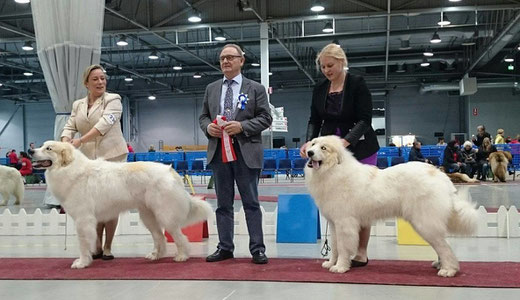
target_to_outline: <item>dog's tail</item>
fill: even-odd
[[[190,203],[190,210],[187,217],[185,223],[184,221],[184,226],[188,226],[194,224],[207,220],[209,216],[213,214],[213,211],[211,205],[205,201],[204,201],[202,197],[195,196],[191,196]]]
[[[448,221],[448,229],[451,233],[463,235],[471,235],[475,232],[477,228],[478,216],[478,212],[475,207],[475,204],[471,202],[470,198],[469,189],[466,187],[461,187],[457,193],[452,197],[453,201],[453,206],[451,215]]]

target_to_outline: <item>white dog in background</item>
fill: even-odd
[[[46,141],[42,147],[34,150],[33,158],[35,162],[32,167],[46,169],[45,174],[48,186],[65,210],[75,222],[80,248],[80,257],[73,262],[71,268],[85,268],[91,264],[96,238],[96,224],[116,218],[122,212],[133,209],[137,209],[144,224],[150,231],[154,240],[154,250],[145,257],[153,261],[165,256],[166,244],[163,229],[167,230],[174,238],[178,250],[174,261],[184,261],[189,258],[187,237],[181,232],[181,228],[207,219],[213,213],[210,205],[201,199],[191,197],[185,189],[181,178],[170,166],[151,162],[120,163],[101,160],[90,160],[69,143]]]
[[[14,205],[18,205],[24,197],[24,184],[23,179],[20,173],[16,168],[0,165],[0,193],[4,199],[0,204],[1,207],[7,205],[11,194],[16,198]]]
[[[350,269],[351,259],[357,252],[360,226],[367,227],[375,220],[396,217],[401,217],[411,223],[414,228],[436,251],[441,261],[432,264],[439,269],[438,276],[453,277],[459,269],[458,261],[445,239],[448,232],[458,234],[471,235],[477,228],[477,211],[472,204],[457,193],[456,189],[448,177],[433,166],[422,162],[412,162],[381,170],[375,167],[361,164],[344,148],[340,139],[334,136],[326,136],[313,139],[307,150],[309,161],[305,169],[305,178],[307,186],[321,212],[329,222],[331,232],[332,250],[330,259],[321,265],[333,272],[343,273]]]

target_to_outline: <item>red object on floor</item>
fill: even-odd
[[[189,226],[182,228],[182,231],[187,237],[190,242],[201,242],[203,238],[207,238],[209,237],[208,226],[207,221],[205,221],[200,223]],[[167,239],[167,242],[171,243],[175,242],[172,236],[166,231],[165,230],[165,235]],[[200,198],[205,201],[207,197],[203,194],[198,194],[194,196],[196,196]]]
[[[189,226],[182,228],[182,231],[187,237],[190,242],[200,242],[202,241],[204,237],[207,238],[208,236],[208,228],[207,222],[202,222],[197,224]],[[174,241],[173,237],[166,231],[165,230],[165,235],[167,239],[167,242],[173,243]],[[206,235],[205,237],[204,234],[205,231]]]
[[[443,278],[436,275],[437,271],[431,267],[431,261],[371,260],[367,266],[353,269],[343,274],[331,273],[321,267],[322,259],[291,259],[271,258],[266,265],[254,265],[249,258],[231,259],[214,263],[208,263],[202,258],[192,258],[182,263],[173,262],[171,258],[166,258],[156,261],[149,261],[143,258],[117,258],[111,261],[95,260],[90,267],[81,270],[69,269],[75,258],[0,258],[0,279],[9,280],[107,280],[145,279],[150,280],[219,280],[252,281],[307,282],[349,283],[391,285],[460,287],[495,287],[520,288],[520,262],[461,262],[461,271],[455,278]]]

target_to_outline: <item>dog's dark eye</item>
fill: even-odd
[[[326,150],[327,148],[324,146],[321,147],[322,150]]]

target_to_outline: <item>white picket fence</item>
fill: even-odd
[[[74,223],[68,214],[59,214],[54,208],[48,213],[44,213],[38,208],[33,214],[27,214],[23,208],[15,215],[8,208],[0,216],[0,236],[22,236],[55,235],[76,235]],[[511,206],[508,211],[503,205],[495,212],[487,212],[483,206],[478,208],[479,222],[476,237],[520,237],[520,214],[515,206]],[[120,214],[119,224],[115,235],[130,235],[149,234],[136,212]],[[396,236],[397,230],[397,223],[395,219],[381,220],[372,226],[371,234],[375,236]],[[276,235],[277,211],[267,212],[261,207],[264,216],[263,225],[264,235]],[[244,211],[235,212],[235,234],[247,234],[247,228]],[[209,234],[217,234],[215,217],[213,215],[208,221]],[[321,231],[324,236],[326,227],[326,220],[320,216]]]

